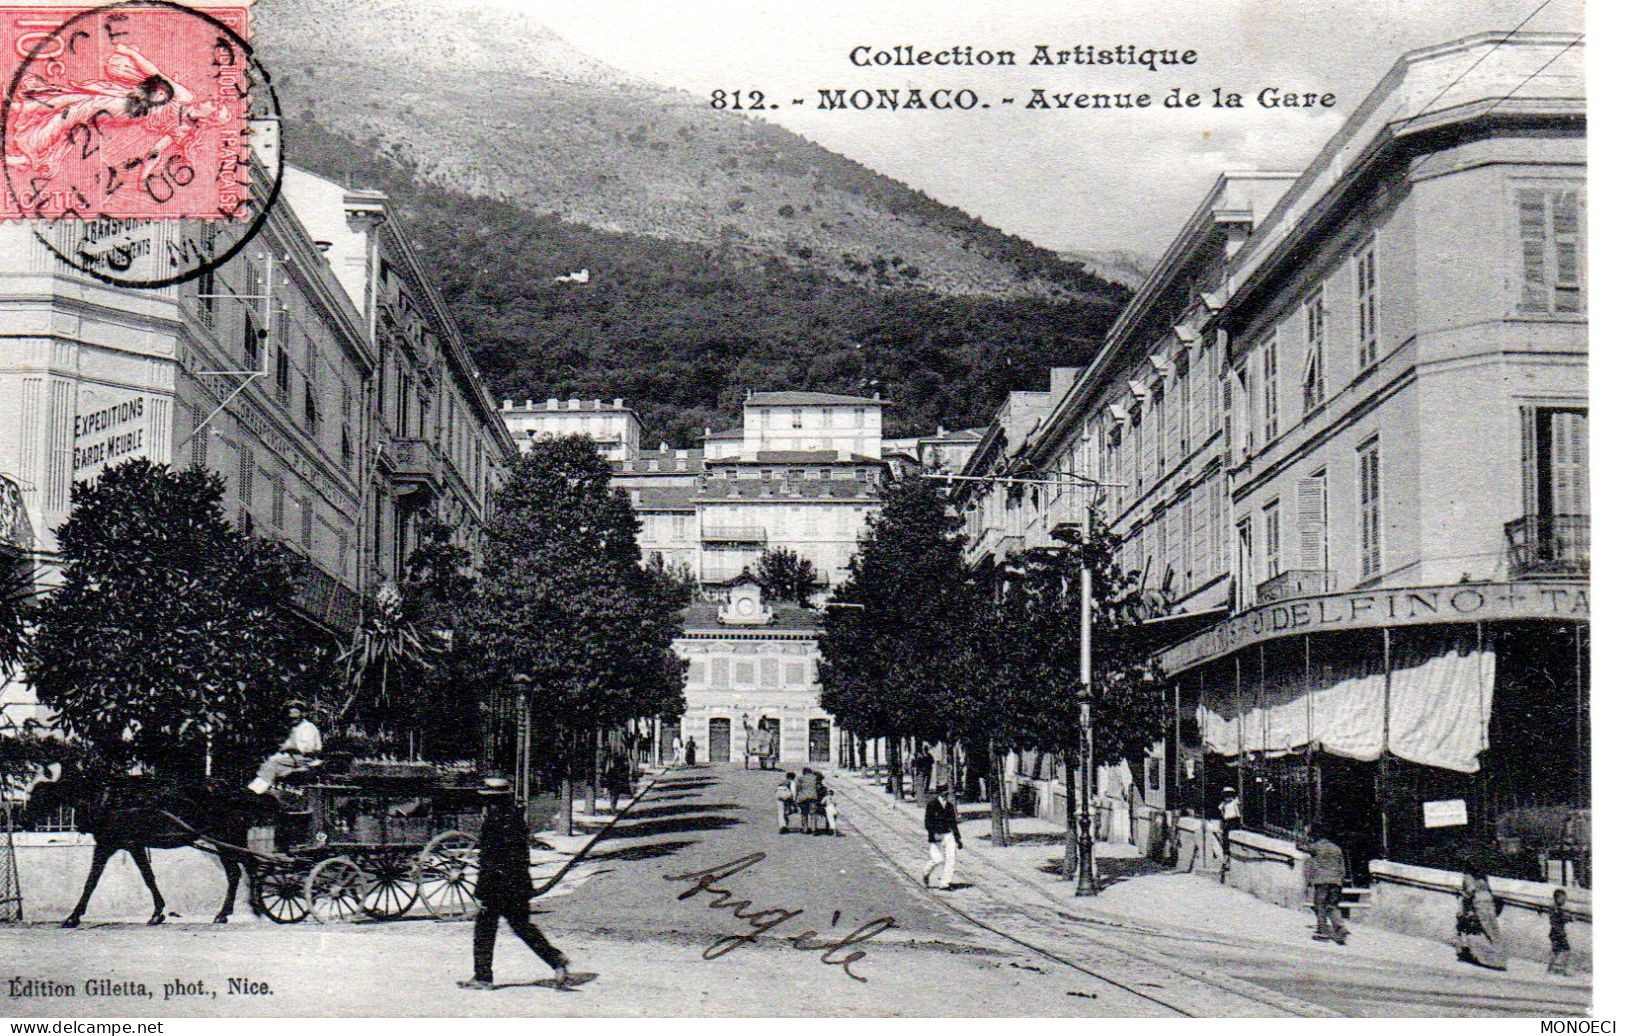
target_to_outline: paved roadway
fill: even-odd
[[[74,933],[43,926],[8,931],[0,981],[0,1014],[43,1016],[237,1014],[366,1015],[981,1015],[1060,1016],[1297,1015],[1374,1012],[1382,998],[1367,988],[1358,997],[1327,995],[1324,975],[1306,985],[1303,967],[1228,946],[1182,944],[1173,933],[1105,931],[1064,916],[1018,886],[971,868],[974,885],[948,894],[920,888],[924,836],[901,816],[855,794],[844,797],[843,836],[779,834],[773,789],[780,774],[719,765],[669,771],[600,839],[554,892],[536,903],[536,920],[588,981],[566,992],[537,983],[549,973],[505,930],[497,943],[496,992],[462,991],[454,981],[468,974],[471,924],[418,920],[321,926],[236,921],[228,927],[175,923],[156,928],[95,922]],[[15,994],[11,977],[76,986],[76,996]],[[1397,989],[1387,1013],[1416,1013],[1411,989]],[[127,984],[114,996],[93,996],[87,982],[95,977]],[[1453,1013],[1450,1000],[1429,989],[1425,1013]],[[200,983],[200,991],[163,999],[165,983]],[[232,993],[233,979],[262,984],[270,993]],[[1463,1001],[1463,1010],[1494,1010],[1492,1003]]]

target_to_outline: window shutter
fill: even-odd
[[[1523,516],[1534,516],[1540,512],[1539,482],[1540,472],[1539,422],[1540,412],[1536,407],[1525,406],[1520,408],[1522,455],[1522,482]]]
[[[1323,571],[1327,568],[1326,547],[1325,480],[1323,474],[1298,481],[1297,503],[1301,566],[1306,570]]]
[[[1580,307],[1579,238],[1578,191],[1566,190],[1555,193],[1552,197],[1552,231],[1555,272],[1554,287],[1554,309],[1558,312],[1578,312]]]
[[[1209,484],[1203,483],[1194,490],[1190,499],[1191,511],[1190,523],[1191,545],[1191,565],[1193,586],[1205,582],[1209,575],[1209,552],[1210,536],[1208,506],[1210,491]]]
[[[1551,414],[1552,470],[1552,506],[1554,514],[1560,516],[1589,514],[1589,504],[1586,471],[1587,462],[1586,415],[1573,411],[1556,411]]]
[[[1545,312],[1549,305],[1547,291],[1545,268],[1546,240],[1545,196],[1540,190],[1519,190],[1517,194],[1519,217],[1519,230],[1523,266],[1522,307]]]

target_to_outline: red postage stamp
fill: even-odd
[[[248,215],[250,72],[247,5],[192,7],[160,0],[137,0],[94,7],[0,4],[0,83],[3,87],[4,192],[0,192],[0,219],[245,219]]]

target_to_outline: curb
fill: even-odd
[[[1284,994],[1204,968],[1187,964],[1158,951],[1126,943],[1122,940],[1100,932],[1092,932],[1085,937],[1131,957],[1136,957],[1198,982],[1217,987],[1238,996],[1271,1006],[1295,1016],[1331,1018],[1344,1016],[1330,1008]],[[1090,920],[1068,913],[1041,885],[1011,871],[979,852],[975,858],[1003,876],[1038,892],[1061,919],[1085,921]],[[862,790],[867,798],[873,799],[880,794],[861,780],[843,772],[836,771],[843,777],[847,777]],[[895,812],[897,804],[887,795],[884,800]]]
[[[626,805],[616,812],[613,818],[596,832],[592,836],[568,861],[539,888],[532,895],[531,900],[540,898],[553,889],[576,864],[586,857],[602,837],[616,825],[622,817],[634,807],[672,768],[672,764],[666,764],[658,773],[650,776],[646,784],[629,799]]]

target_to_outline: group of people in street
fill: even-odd
[[[799,833],[839,835],[837,806],[834,793],[829,787],[822,773],[805,766],[799,776],[792,770],[786,771],[783,779],[774,791],[781,815],[780,834],[790,833],[793,821],[797,823]]]

